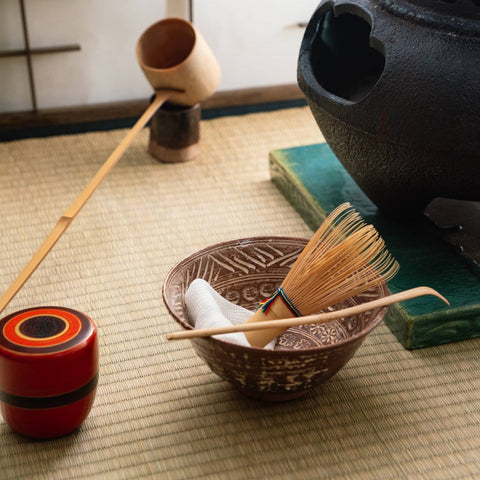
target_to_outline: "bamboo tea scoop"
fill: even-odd
[[[2,312],[47,255],[106,176],[118,161],[137,135],[166,100],[179,104],[192,106],[204,100],[214,93],[220,80],[220,69],[213,54],[202,37],[192,24],[182,19],[168,18],[151,25],[138,40],[136,51],[138,62],[146,77],[156,93],[154,100],[109,157],[82,192],[61,217],[32,258],[0,299],[0,313]]]
[[[167,334],[166,340],[175,340],[200,338],[230,333],[247,332],[269,329],[280,329],[284,330],[296,326],[328,322],[332,320],[355,315],[403,301],[426,295],[431,295],[439,298],[448,305],[449,303],[444,297],[435,290],[429,287],[417,287],[405,291],[351,307],[325,313],[320,313],[301,317],[285,318],[277,320],[269,320],[260,322],[246,323],[224,327],[186,330]]]

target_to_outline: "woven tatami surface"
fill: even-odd
[[[187,164],[164,165],[157,162],[147,154],[148,130],[143,131],[46,259],[2,315],[35,305],[56,305],[74,308],[91,316],[99,326],[101,370],[95,405],[79,431],[54,441],[34,442],[16,435],[4,422],[0,423],[0,479],[170,479],[203,478],[253,479],[260,478],[295,479],[447,479],[480,477],[480,341],[474,340],[421,350],[405,351],[383,323],[369,336],[350,363],[331,380],[302,399],[282,404],[265,404],[242,396],[213,374],[195,354],[188,341],[166,342],[163,333],[177,329],[162,303],[161,285],[170,267],[191,252],[223,240],[263,234],[310,236],[311,232],[269,181],[268,150],[318,142],[321,137],[307,107],[202,122],[202,156]],[[0,202],[3,238],[0,248],[0,289],[6,290],[58,219],[127,132],[114,131],[0,143]]]

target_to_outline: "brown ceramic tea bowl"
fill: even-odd
[[[366,313],[321,324],[291,328],[278,337],[273,350],[242,346],[211,337],[191,339],[195,351],[215,373],[245,394],[255,398],[271,401],[282,401],[300,397],[317,385],[327,381],[349,361],[369,333],[382,321],[387,309],[383,307]],[[218,293],[231,302],[254,311],[260,302],[270,297],[281,283],[294,262],[307,243],[305,239],[286,237],[253,237],[225,242],[205,248],[185,258],[170,270],[163,285],[163,299],[172,317],[185,329],[192,329],[186,310],[184,298],[190,283],[197,278],[205,279]],[[387,286],[383,285],[360,296],[356,296],[332,308],[344,308],[388,295]]]

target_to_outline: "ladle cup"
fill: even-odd
[[[158,22],[149,27],[141,36],[137,43],[136,51],[138,63],[147,79],[155,91],[162,90],[170,90],[168,102],[191,106],[201,102],[213,94],[217,88],[220,78],[220,68],[213,54],[203,38],[191,23],[181,19],[169,18]]]
[[[143,33],[137,43],[136,51],[139,64],[156,93],[155,98],[140,118],[108,158],[83,191],[61,217],[43,243],[12,284],[0,299],[0,314],[50,251],[105,177],[121,157],[136,136],[166,100],[175,103],[192,106],[204,100],[214,93],[220,79],[220,68],[206,42],[190,22],[176,18],[167,18],[152,25]]]

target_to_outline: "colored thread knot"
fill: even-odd
[[[278,298],[280,298],[293,315],[299,317],[303,315],[300,312],[294,305],[288,297],[286,293],[282,287],[279,287],[273,296],[261,303],[260,306],[264,314],[268,314],[269,311],[274,301]]]

